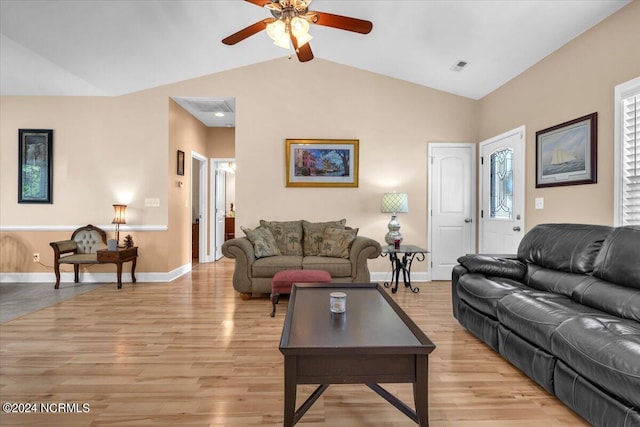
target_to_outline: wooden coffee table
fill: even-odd
[[[428,426],[428,356],[436,348],[433,343],[383,289],[379,284],[333,284],[295,284],[292,289],[279,348],[285,359],[284,426],[289,427],[296,423],[331,384],[365,384],[406,415],[421,426]],[[413,383],[415,411],[381,387],[378,383]],[[329,295],[333,290],[347,293],[346,312],[342,314],[331,314],[329,307]],[[320,385],[296,411],[296,393],[298,384],[318,384]]]

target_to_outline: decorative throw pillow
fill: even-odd
[[[260,220],[260,225],[269,229],[272,233],[274,237],[281,255],[292,255],[301,256],[303,255],[302,242],[302,221],[297,221],[281,222]]]
[[[351,246],[357,235],[359,229],[340,229],[332,227],[326,227],[323,238],[322,248],[319,254],[320,256],[340,258],[348,258],[349,256]]]
[[[304,256],[318,256],[321,250],[324,233],[326,227],[329,226],[336,228],[341,228],[343,229],[346,223],[346,219],[342,219],[338,221],[334,221],[317,223],[312,223],[304,220],[302,221],[303,233],[303,248]]]
[[[265,227],[259,227],[252,230],[241,226],[241,229],[253,245],[256,258],[258,258],[281,255],[273,235],[269,229]]]

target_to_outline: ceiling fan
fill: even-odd
[[[292,45],[300,62],[310,61],[314,57],[309,43],[312,37],[308,32],[309,24],[313,24],[345,30],[363,34],[367,34],[372,30],[373,24],[369,21],[317,11],[309,11],[308,7],[312,0],[244,0],[250,3],[269,9],[273,17],[259,21],[221,40],[225,45],[233,45],[265,29],[276,45],[288,49]]]

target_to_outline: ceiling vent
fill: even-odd
[[[456,71],[462,71],[468,64],[466,61],[462,60],[458,60],[451,68],[451,70]]]
[[[235,119],[236,99],[233,97],[217,97],[213,98],[197,97],[171,97],[177,104],[194,117],[208,127],[235,127]]]
[[[186,103],[188,103],[191,108],[197,111],[204,113],[232,113],[233,110],[229,104],[225,100],[221,99],[192,99],[186,99]]]

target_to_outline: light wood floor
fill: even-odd
[[[125,283],[121,289],[108,285],[0,325],[0,393],[2,402],[75,403],[89,405],[89,412],[72,414],[0,414],[0,425],[8,426],[282,426],[283,396],[283,358],[277,349],[288,301],[282,297],[275,318],[269,317],[270,305],[268,297],[242,301],[231,285],[232,261],[224,260],[219,263],[196,266],[193,272],[171,283]],[[450,282],[419,283],[420,292],[414,295],[402,289],[393,297],[438,346],[430,358],[430,426],[495,426],[523,427],[586,426],[585,422],[457,324],[450,312]],[[364,385],[333,385],[297,424],[301,426],[412,426],[416,425]],[[412,402],[411,385],[387,385],[388,389],[407,402]],[[303,386],[299,388],[298,405],[314,387]]]

